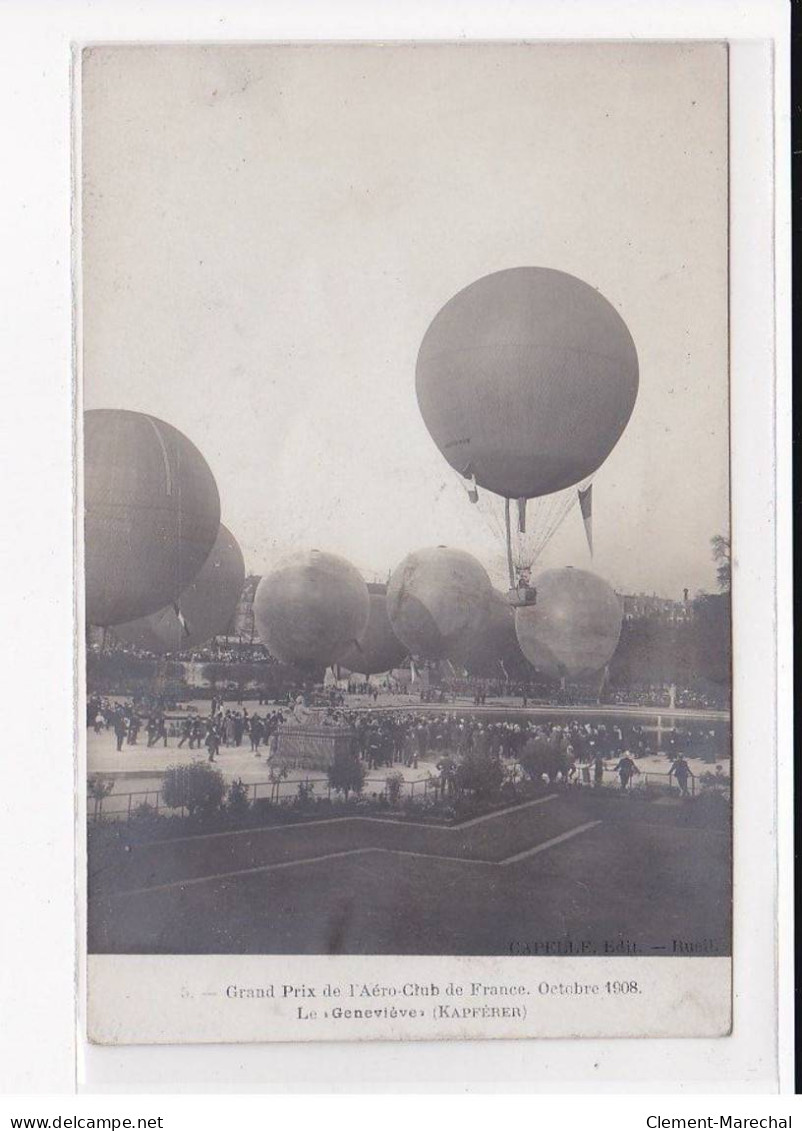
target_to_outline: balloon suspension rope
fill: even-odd
[[[513,563],[511,536],[510,505],[510,499],[505,496],[505,526],[507,555],[510,589],[515,589],[515,579]]]

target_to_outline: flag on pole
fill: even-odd
[[[417,679],[417,672],[415,667],[414,660],[410,659],[411,682],[414,683]]]
[[[593,552],[592,513],[592,484],[584,488],[579,488],[578,493],[579,502],[589,548],[592,558]]]

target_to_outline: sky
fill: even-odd
[[[709,538],[728,531],[727,60],[723,44],[374,45],[97,47],[84,51],[82,88],[82,380],[84,408],[117,407],[152,413],[182,430],[204,452],[220,488],[223,520],[239,539],[250,572],[265,572],[290,550],[313,547],[346,556],[371,580],[383,579],[411,549],[444,544],[470,551],[504,584],[502,547],[436,448],[419,415],[414,386],[416,353],[430,321],[452,294],[489,272],[520,265],[552,267],[576,275],[601,291],[625,319],[640,357],[640,392],[629,426],[594,480],[594,556],[589,556],[578,508],[570,512],[537,565],[591,568],[620,590],[680,597],[683,590],[716,589]]]

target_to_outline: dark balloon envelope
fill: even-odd
[[[197,647],[214,637],[225,632],[231,621],[241,594],[245,578],[244,559],[237,541],[221,523],[216,543],[206,561],[192,582],[180,596],[176,605],[172,604],[144,618],[114,626],[114,635],[122,642],[157,655],[170,654]]]
[[[254,598],[254,615],[259,638],[278,661],[307,666],[336,664],[364,633],[368,624],[370,604],[367,586],[355,567],[337,555],[313,550],[299,552],[289,557],[275,570],[261,579]]]
[[[339,662],[343,668],[361,674],[368,675],[384,673],[400,665],[407,655],[408,650],[395,634],[390,623],[387,611],[387,585],[369,583],[367,587],[370,600],[370,611],[367,627],[361,639],[345,653]]]
[[[521,651],[516,634],[514,613],[507,597],[493,589],[484,619],[462,643],[462,648],[449,655],[449,659],[465,669],[469,675],[487,678],[519,678],[526,667],[526,661]]]
[[[610,661],[617,647],[621,632],[622,616],[621,602],[611,586],[601,578],[588,571],[566,568],[545,571],[536,578],[537,604],[515,611],[516,632],[522,651],[531,664],[543,674],[558,678],[587,676],[599,671]]]
[[[434,547],[411,552],[395,569],[390,579],[387,595],[387,610],[392,629],[412,655],[423,659],[434,660],[459,657],[471,639],[484,623],[492,596],[492,583],[483,566],[467,552],[443,547]]]
[[[124,410],[96,410],[85,413],[84,454],[86,618],[90,624],[105,626],[120,624],[155,612],[179,597],[202,568],[216,540],[220,523],[220,499],[214,477],[202,454],[188,438],[169,424],[145,414]]]
[[[421,343],[416,370],[416,391],[423,420],[439,449],[453,468],[489,491],[508,498],[531,498],[556,492],[583,481],[599,468],[619,439],[633,410],[638,390],[638,362],[635,347],[625,323],[611,304],[594,288],[565,272],[535,267],[520,267],[485,276],[458,293],[436,315]]]

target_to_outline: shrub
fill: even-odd
[[[486,811],[488,807],[481,802],[475,795],[468,795],[457,798],[453,806],[446,811],[452,813],[457,821],[462,821],[477,816]]]
[[[250,799],[248,786],[240,779],[235,779],[230,785],[228,790],[226,802],[226,808],[232,815],[240,817],[247,813],[250,808]]]
[[[131,813],[131,819],[139,821],[147,821],[155,819],[158,815],[157,808],[144,800],[134,807]]]
[[[519,755],[520,765],[529,778],[534,781],[541,781],[545,773],[550,779],[554,761],[553,752],[545,739],[537,738],[532,738],[525,743]]]
[[[313,795],[315,786],[314,783],[307,780],[305,780],[298,783],[297,792],[297,798],[296,802],[299,807],[306,807],[314,801]]]
[[[699,784],[702,790],[712,790],[724,793],[729,792],[731,783],[730,778],[723,774],[718,774],[706,772],[699,776]]]
[[[274,808],[272,800],[265,797],[259,797],[253,802],[252,809],[255,816],[262,821],[269,821]]]
[[[366,776],[365,766],[356,755],[348,751],[337,749],[328,771],[328,782],[333,789],[342,794],[347,802],[350,793],[361,794]]]
[[[505,773],[503,764],[494,755],[473,751],[465,755],[456,772],[456,779],[459,792],[468,792],[477,800],[489,800],[498,796],[504,781]]]
[[[221,808],[226,792],[225,780],[221,772],[206,762],[198,761],[187,764],[167,767],[162,780],[162,794],[166,806],[173,808],[185,808],[191,818],[198,812],[206,815],[216,812]]]
[[[564,779],[568,771],[568,759],[559,750],[555,750],[544,738],[531,738],[524,745],[518,758],[522,770],[531,781],[557,781],[557,774],[562,774]]]
[[[388,775],[385,782],[386,790],[386,799],[390,806],[394,808],[398,806],[401,798],[404,782],[403,774],[399,772],[395,772]]]
[[[717,789],[704,789],[701,793],[689,807],[689,811],[701,824],[728,827],[731,817],[731,807],[728,799],[723,792]]]

